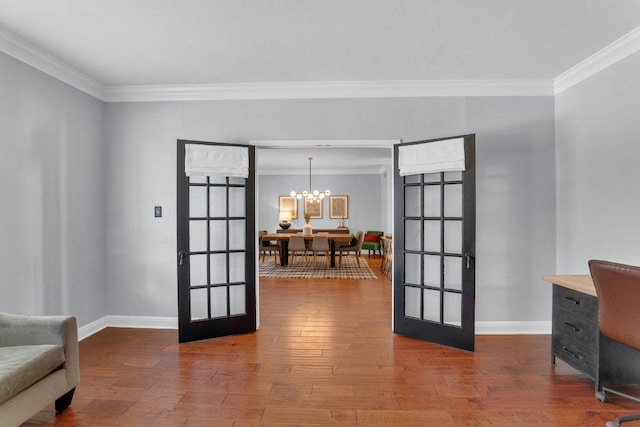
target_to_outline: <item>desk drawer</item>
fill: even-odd
[[[590,376],[595,379],[596,362],[597,301],[595,297],[556,285],[553,286],[552,335],[552,353],[576,369]]]
[[[552,324],[553,326],[552,331],[553,335],[562,335],[566,341],[573,342],[591,349],[595,349],[597,326],[596,319],[590,319],[588,320],[573,313],[554,307],[553,310]]]
[[[554,311],[557,309],[561,309],[583,318],[587,320],[595,322],[597,318],[597,298],[593,296],[572,290],[558,285],[553,285],[553,303]]]
[[[595,379],[596,372],[595,353],[595,344],[590,348],[581,345],[574,341],[567,341],[565,336],[560,335],[553,335],[552,340],[552,351],[555,356],[558,357],[579,371]]]

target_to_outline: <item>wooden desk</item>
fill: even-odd
[[[555,365],[555,357],[559,358],[596,381],[596,391],[602,381],[621,384],[628,383],[637,383],[640,379],[640,352],[609,339],[599,333],[597,295],[590,275],[548,275],[541,278],[553,285],[552,337],[551,363]]]
[[[351,240],[351,235],[347,233],[314,233],[313,235],[303,236],[306,241],[311,241],[314,236],[325,236],[328,238],[330,247],[330,266],[335,268],[335,252],[337,247],[344,244],[348,244]],[[302,236],[302,233],[273,233],[261,236],[263,240],[276,241],[280,242],[280,258],[282,267],[288,265],[288,241],[291,236]]]

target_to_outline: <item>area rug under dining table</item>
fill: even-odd
[[[280,278],[336,279],[376,279],[375,274],[368,265],[365,258],[360,257],[360,265],[359,267],[354,256],[347,256],[342,258],[342,265],[334,268],[327,267],[326,259],[319,256],[314,267],[311,260],[306,264],[302,258],[297,258],[295,264],[286,266],[274,265],[273,257],[266,257],[265,261],[259,262],[259,277]]]

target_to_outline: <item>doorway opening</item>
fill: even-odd
[[[351,235],[359,231],[380,230],[387,234],[393,233],[393,168],[393,146],[401,140],[373,140],[262,140],[250,141],[256,148],[256,175],[257,179],[256,230],[266,230],[271,233],[279,229],[279,197],[289,196],[290,192],[306,189],[309,175],[308,158],[313,157],[312,179],[314,188],[329,189],[332,195],[347,196],[348,214],[346,218],[331,218],[328,199],[323,202],[321,218],[315,218],[311,220],[314,229],[334,229],[339,226],[347,227]],[[300,229],[304,223],[304,201],[297,201],[297,217],[291,220],[291,229]],[[258,276],[257,283],[259,319],[260,315],[260,280]],[[379,259],[372,259],[374,267],[380,270]],[[363,258],[367,259],[368,253],[364,251]],[[384,313],[391,319],[392,312]]]

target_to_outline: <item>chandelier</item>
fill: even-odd
[[[302,192],[291,191],[290,196],[299,199],[303,198],[307,201],[313,203],[315,202],[318,203],[326,196],[330,195],[330,191],[328,190],[321,192],[317,190],[311,190],[312,186],[311,185],[311,163],[314,157],[309,157],[309,189]]]

